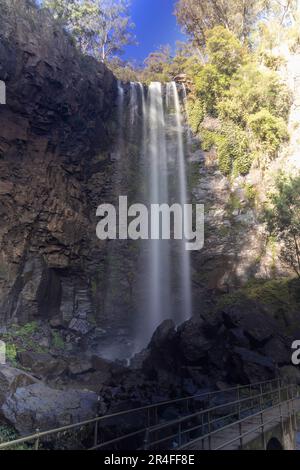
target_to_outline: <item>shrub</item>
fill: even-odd
[[[267,109],[263,109],[257,113],[253,115],[249,116],[248,123],[255,136],[263,146],[264,150],[271,154],[277,151],[282,143],[288,139],[288,134],[287,127],[283,119],[273,116]]]
[[[196,101],[189,101],[187,109],[188,109],[188,112],[189,124],[194,133],[198,134],[200,126],[204,118],[205,113],[203,107],[203,103],[198,99],[194,100]]]
[[[214,145],[215,145],[218,138],[217,134],[214,132],[206,129],[202,129],[201,132],[201,144],[202,150],[207,151],[211,150]]]
[[[229,76],[233,75],[245,59],[246,53],[245,48],[234,34],[222,26],[217,26],[207,32],[206,36],[207,42],[207,51],[210,61],[221,74],[229,75]]]
[[[241,130],[238,126],[233,123],[225,123],[222,128],[221,135],[216,140],[217,151],[220,171],[225,175],[229,175],[234,170],[238,173],[243,174],[247,174],[251,166],[253,158],[250,154],[248,137],[245,131]]]
[[[205,113],[212,116],[217,117],[217,105],[218,101],[230,84],[229,78],[225,75],[221,74],[215,66],[211,64],[207,64],[195,78],[195,88],[197,96],[203,105],[203,109]]]
[[[64,349],[65,343],[64,345],[64,341],[61,335],[58,331],[53,330],[52,333],[52,343],[54,348],[59,349]]]

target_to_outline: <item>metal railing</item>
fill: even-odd
[[[229,420],[237,421],[246,413],[253,412],[253,406],[249,406],[249,402],[254,401],[259,397],[263,401],[262,405],[273,404],[270,395],[282,388],[280,381],[274,380],[230,388],[225,390],[198,394],[178,399],[161,402],[146,406],[98,417],[58,428],[40,432],[8,442],[0,444],[0,449],[10,449],[24,445],[37,450],[41,448],[68,448],[69,441],[75,439],[84,447],[92,450],[101,449],[110,449],[121,450],[158,448],[162,445],[172,448],[180,447],[189,441],[214,432],[216,426],[224,427]],[[178,414],[178,418],[168,418],[165,413],[169,410]],[[167,430],[176,427],[176,432],[166,436]],[[220,411],[226,407],[231,411],[225,415]],[[193,423],[187,428],[184,423]],[[164,437],[159,436],[163,431]],[[247,402],[248,406],[243,408]]]
[[[280,385],[277,389],[266,392],[262,392],[254,396],[211,408],[187,417],[148,430],[146,446],[147,449],[164,449],[168,448],[187,449],[196,449],[219,450],[237,442],[243,447],[245,437],[259,430],[263,433],[265,428],[270,424],[279,420],[282,426],[284,416],[282,410],[284,404],[287,408],[286,417],[292,420],[294,428],[296,428],[296,413],[295,400],[299,400],[299,395],[298,388],[294,385],[284,386]],[[226,430],[231,430],[237,427],[237,436],[231,439],[224,441],[222,445],[213,447],[212,439],[220,433]],[[249,418],[253,419],[258,417],[261,420],[260,424],[243,431],[243,424],[249,423]],[[266,420],[264,418],[266,413],[276,409],[279,411],[273,418]],[[151,441],[151,435],[157,435],[157,433],[162,433],[163,437]],[[167,434],[167,429],[173,429],[173,433]]]

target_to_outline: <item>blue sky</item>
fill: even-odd
[[[125,55],[122,58],[130,59],[134,59],[142,63],[149,53],[157,49],[160,45],[169,44],[174,47],[177,40],[184,40],[185,38],[176,22],[176,18],[173,14],[175,8],[176,0],[132,0],[131,13],[132,19],[135,24],[135,34],[139,44],[136,46],[127,46]]]

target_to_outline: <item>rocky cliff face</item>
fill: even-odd
[[[28,1],[2,1],[0,7],[0,79],[6,82],[7,104],[0,107],[0,322],[15,320],[26,323],[36,317],[53,319],[76,330],[88,331],[94,312],[94,304],[92,300],[92,280],[103,256],[101,243],[96,238],[95,231],[96,223],[95,212],[105,193],[109,191],[110,173],[110,153],[114,132],[113,119],[117,85],[113,75],[106,67],[90,58],[83,57],[76,51],[71,39],[47,12],[38,10]]]

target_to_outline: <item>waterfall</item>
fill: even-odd
[[[112,241],[109,245],[108,252],[107,292],[105,294],[105,309],[104,316],[107,320],[107,325],[111,325],[112,318],[117,326],[118,341],[112,344],[110,336],[101,346],[102,352],[106,358],[128,357],[128,353],[136,352],[146,346],[156,328],[166,319],[172,319],[178,325],[192,316],[190,255],[185,246],[186,240],[163,240],[159,221],[155,217],[149,221],[150,239],[137,241],[121,240]],[[179,90],[175,82],[164,84],[153,82],[147,87],[141,83],[133,82],[126,84],[119,82],[117,100],[117,134],[116,153],[118,157],[114,175],[113,193],[115,201],[122,195],[127,195],[129,204],[142,203],[150,210],[152,204],[180,204],[182,208],[188,201],[187,162],[185,153],[185,94],[183,89]]]
[[[175,202],[179,203],[182,207],[188,202],[183,120],[180,100],[176,83],[172,82],[164,85],[158,82],[152,82],[148,88],[148,95],[146,100],[144,87],[140,84],[143,127],[141,147],[143,151],[143,164],[145,168],[143,177],[146,181],[146,192],[144,201],[147,205],[167,203],[171,205]],[[144,295],[141,302],[141,318],[139,346],[146,344],[155,330],[163,320],[173,318],[176,324],[180,324],[191,316],[191,288],[190,257],[185,248],[185,241],[164,240],[159,239],[143,242],[143,249],[147,254],[142,256],[143,263],[142,267],[144,288]],[[158,234],[157,220],[151,220],[151,232]]]
[[[149,139],[147,156],[149,160],[150,169],[149,174],[149,203],[154,204],[169,203],[168,172],[165,123],[162,88],[161,84],[157,82],[152,82],[149,87],[148,107]],[[147,269],[149,269],[149,286],[147,304],[150,308],[149,316],[147,321],[150,325],[150,331],[152,331],[160,324],[163,319],[170,317],[170,246],[170,242],[165,240],[149,240],[149,259]],[[151,231],[159,234],[159,227],[156,226],[157,221],[151,221]]]
[[[181,108],[179,98],[177,87],[175,82],[172,82],[172,87],[176,118],[177,146],[177,161],[179,176],[179,184],[180,192],[179,190],[180,203],[182,207],[187,203],[187,186],[186,169],[183,138],[183,132]],[[184,243],[181,243],[181,276],[182,280],[181,284],[182,298],[182,311],[181,320],[183,321],[187,319],[191,316],[191,278],[190,257],[190,253],[185,248]],[[188,233],[188,230],[186,218],[184,218],[184,233]]]

